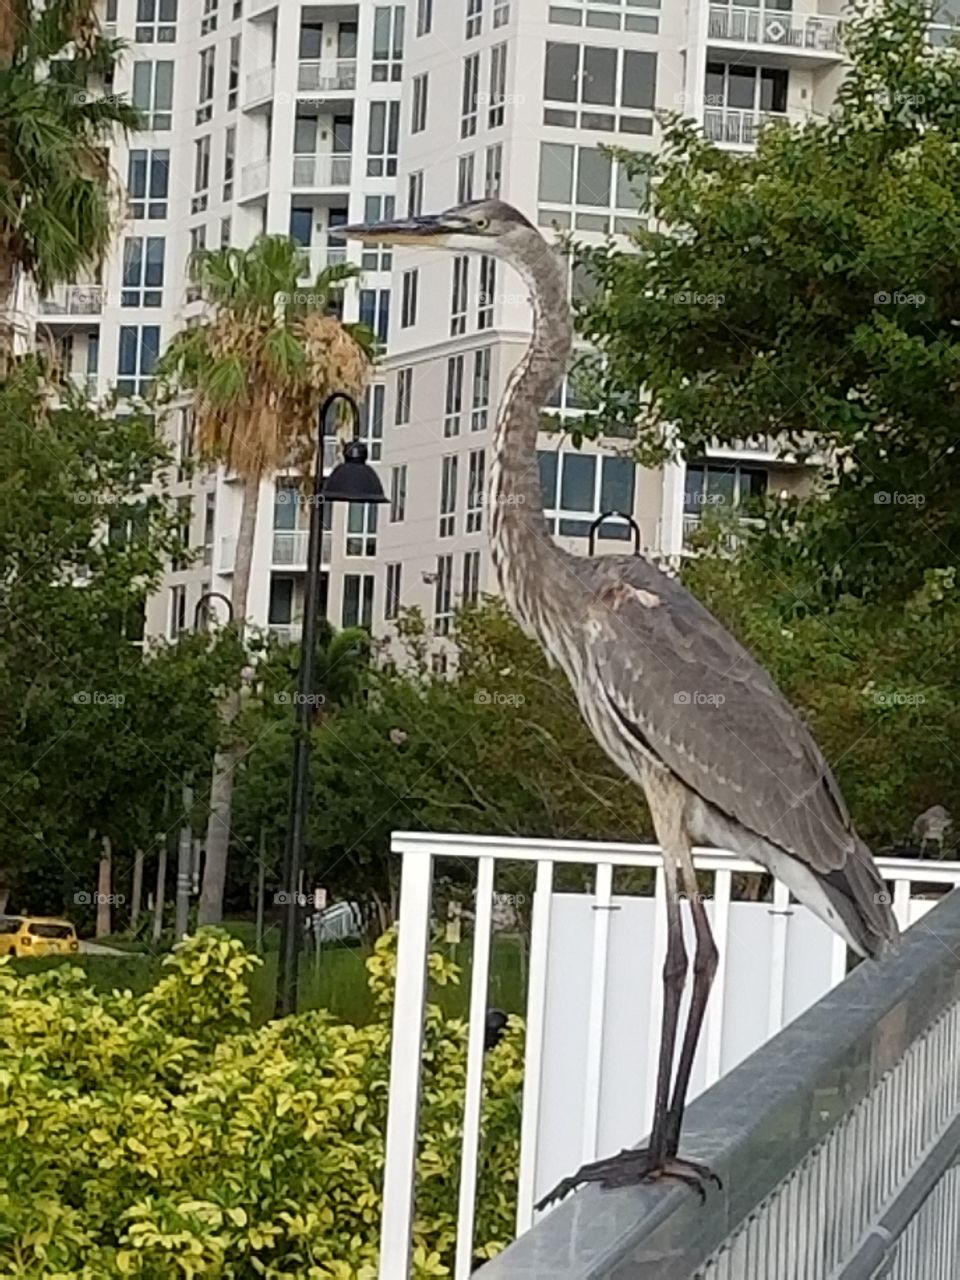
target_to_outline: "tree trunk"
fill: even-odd
[[[135,854],[133,870],[129,924],[129,930],[131,934],[135,933],[138,917],[140,913],[143,887],[144,855],[143,850],[138,849]]]
[[[111,933],[111,891],[112,855],[111,843],[109,837],[104,836],[102,840],[102,853],[99,865],[95,936],[100,937],[105,936]]]
[[[198,907],[197,926],[219,923],[222,918],[229,846],[234,771],[243,753],[243,744],[232,743],[215,756],[210,792],[210,809],[206,837],[203,881]],[[240,526],[237,541],[232,590],[233,620],[242,635],[245,625],[256,528],[260,481],[258,476],[249,476],[244,481]],[[228,728],[235,722],[240,709],[240,693],[232,690],[221,709],[222,720]]]

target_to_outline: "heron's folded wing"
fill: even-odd
[[[696,794],[752,832],[823,872],[839,869],[857,846],[852,824],[837,785],[810,732],[766,672],[686,589],[639,560],[606,590],[599,591],[592,615],[594,675],[622,734],[647,747]]]

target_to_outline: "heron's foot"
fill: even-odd
[[[564,1179],[534,1207],[539,1211],[555,1201],[561,1200],[578,1187],[589,1182],[594,1182],[607,1189],[671,1179],[682,1183],[696,1190],[702,1202],[706,1200],[706,1184],[712,1181],[721,1189],[721,1179],[705,1165],[676,1156],[658,1156],[648,1148],[623,1149],[618,1155],[585,1165],[573,1175]]]

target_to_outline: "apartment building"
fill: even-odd
[[[562,227],[588,239],[628,232],[642,216],[620,166],[599,149],[603,143],[650,151],[658,145],[657,109],[683,110],[722,148],[749,149],[764,118],[826,112],[842,75],[837,0],[747,6],[692,0],[431,0],[308,4],[295,0],[106,0],[106,23],[131,46],[111,89],[128,94],[145,115],[145,129],[112,149],[112,164],[126,187],[126,222],[100,279],[62,287],[37,303],[37,323],[61,351],[64,366],[89,395],[138,396],[149,387],[156,358],[177,328],[197,322],[202,305],[187,281],[187,259],[197,246],[247,245],[262,231],[293,234],[309,252],[312,269],[347,258],[364,268],[361,285],[348,291],[344,314],[376,329],[388,351],[363,405],[363,434],[391,501],[380,509],[359,506],[329,510],[323,545],[324,602],[332,622],[387,629],[401,606],[419,605],[443,636],[458,603],[494,589],[486,540],[484,497],[495,406],[530,334],[530,310],[522,283],[495,260],[348,245],[338,227],[404,210],[432,210],[488,194],[510,201],[549,234]],[[611,438],[575,451],[554,434],[542,436],[541,471],[551,530],[566,545],[585,552],[591,524],[605,511],[627,512],[638,522],[644,549],[677,556],[708,500],[797,487],[807,479],[764,438],[653,472],[633,465],[626,441]],[[229,592],[240,512],[239,485],[228,473],[189,474],[194,424],[184,408],[168,424],[181,461],[173,487],[199,563],[172,567],[164,589],[148,606],[147,631],[172,637],[193,626],[196,601],[207,591]],[[308,515],[294,474],[264,481],[249,607],[252,622],[295,640],[302,606]],[[570,378],[547,408],[562,419],[578,412],[577,388]],[[615,518],[601,528],[598,547],[622,551],[630,530]],[[336,442],[326,441],[325,459],[333,463]]]

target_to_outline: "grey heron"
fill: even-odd
[[[877,957],[895,945],[899,931],[869,848],[858,837],[835,779],[808,729],[767,673],[688,590],[642,557],[576,557],[555,544],[545,524],[536,451],[542,408],[565,375],[574,337],[564,262],[523,214],[501,201],[487,200],[458,205],[442,214],[343,227],[346,235],[368,241],[493,255],[512,266],[528,286],[534,319],[531,343],[509,379],[494,426],[489,473],[490,536],[493,560],[503,595],[519,623],[569,679],[585,721],[609,757],[643,789],[663,858],[668,937],[663,974],[663,1018],[650,1145],[587,1164],[542,1200],[538,1208],[589,1181],[610,1188],[663,1177],[676,1178],[703,1193],[710,1170],[677,1154],[687,1089],[718,956],[699,889],[691,850],[698,843],[729,849],[763,865],[863,957]],[[696,945],[688,1019],[677,1052],[681,999],[689,965],[681,921],[680,894],[688,897]]]

